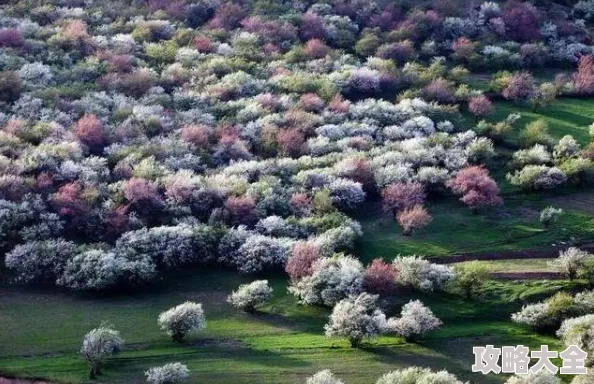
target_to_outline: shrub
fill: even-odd
[[[529,373],[525,375],[519,375],[513,376],[508,379],[505,384],[560,384],[563,382],[559,378],[545,369],[544,369],[536,373],[529,372]]]
[[[290,251],[293,244],[285,239],[279,239],[258,235],[247,238],[247,240],[238,248],[236,257],[232,261],[236,268],[242,273],[256,273],[267,269],[284,266],[289,256]]]
[[[542,302],[526,305],[518,312],[512,314],[512,321],[517,323],[526,325],[537,331],[552,331],[558,328],[562,321],[573,316],[579,316],[592,311],[593,305],[591,295],[585,293],[575,298],[564,292],[560,292]]]
[[[331,258],[322,258],[313,263],[313,272],[314,273],[290,284],[289,291],[298,297],[302,303],[311,305],[314,304],[320,304],[331,306],[348,296],[361,294],[363,287],[363,278],[364,270],[362,264],[358,260],[350,256],[338,255]]]
[[[506,27],[506,34],[510,39],[520,41],[528,41],[536,39],[540,36],[537,12],[536,8],[531,4],[512,1],[507,3],[503,12],[502,17]]]
[[[10,47],[11,48],[17,48],[22,46],[24,40],[22,35],[18,29],[14,28],[4,28],[0,30],[0,48]]]
[[[578,68],[576,72],[573,76],[573,81],[577,92],[583,95],[590,95],[594,93],[594,56],[590,55],[585,55],[579,58],[578,64]]]
[[[127,232],[116,241],[116,248],[123,251],[130,251],[151,258],[156,265],[160,267],[173,268],[181,266],[207,262],[215,258],[217,244],[221,233],[212,227],[204,225],[195,225],[182,224],[175,226],[164,226],[148,228]]]
[[[200,149],[207,149],[210,141],[210,130],[208,126],[202,125],[190,124],[192,125],[187,125],[182,128],[181,135],[182,140],[183,140],[194,145]]]
[[[161,329],[167,333],[171,337],[174,342],[182,342],[185,337],[190,334],[194,334],[203,331],[206,326],[206,321],[204,312],[201,304],[188,301],[159,314],[158,323]]]
[[[344,384],[343,382],[334,376],[330,370],[323,370],[318,372],[312,376],[307,379],[306,384]]]
[[[392,293],[396,290],[396,271],[394,265],[383,261],[382,259],[375,259],[367,267],[365,271],[363,284],[366,291],[382,295],[388,295]]]
[[[488,172],[485,168],[477,166],[472,166],[460,170],[448,183],[448,187],[450,187],[454,193],[464,195],[459,199],[475,212],[481,207],[501,205],[503,201],[498,195],[499,189],[495,181],[489,177]]]
[[[144,255],[128,254],[117,250],[114,252],[108,252],[101,250],[89,250],[76,255],[68,261],[61,276],[60,276],[56,284],[76,290],[102,290],[119,286],[120,285],[135,286],[152,281],[156,276],[156,269],[154,263],[149,257]]]
[[[317,59],[325,57],[329,53],[330,49],[322,40],[318,39],[310,39],[305,45],[303,49],[303,54],[307,57],[313,59]]]
[[[413,288],[425,291],[443,290],[455,277],[454,273],[450,267],[444,265],[434,264],[420,257],[414,256],[408,256],[406,257],[398,256],[393,262],[397,275],[396,280],[397,284],[403,287]]]
[[[403,235],[407,236],[410,235],[417,230],[422,228],[426,226],[431,222],[432,218],[424,207],[420,205],[415,206],[411,207],[397,213],[396,217],[398,223],[403,229]]]
[[[103,127],[99,119],[94,115],[90,114],[86,114],[77,121],[73,128],[73,131],[80,141],[89,146],[94,147],[102,145],[105,139]]]
[[[429,369],[417,367],[411,367],[401,370],[392,371],[382,376],[375,384],[415,384],[419,383],[460,384],[465,384],[453,375],[444,370],[437,372],[433,372]]]
[[[372,338],[378,335],[383,331],[386,319],[385,314],[376,307],[377,296],[371,295],[367,293],[362,293],[356,297],[350,297],[342,300],[335,305],[329,319],[329,323],[325,325],[325,336],[343,337],[347,338],[353,348],[358,347],[363,338]]]
[[[310,242],[300,241],[295,244],[285,266],[285,270],[289,276],[291,280],[298,280],[306,276],[310,276],[313,271],[313,263],[320,258],[320,254],[316,245]]]
[[[226,301],[232,305],[232,306],[253,314],[255,306],[256,306],[264,303],[270,299],[272,292],[272,288],[268,287],[268,280],[258,280],[248,284],[240,285],[237,291],[233,291]]]
[[[147,377],[147,382],[151,384],[174,384],[182,382],[186,380],[189,376],[189,370],[186,365],[185,365],[178,362],[174,363],[169,363],[159,367],[152,367],[144,373]]]
[[[16,72],[8,70],[0,71],[0,100],[7,103],[11,103],[19,99],[23,88],[21,80],[19,76]]]
[[[248,225],[253,224],[256,218],[256,207],[255,200],[251,197],[245,196],[247,197],[229,197],[225,203],[225,207],[231,215],[235,224],[244,224]]]
[[[14,271],[18,280],[26,283],[35,282],[49,282],[54,283],[59,276],[61,276],[68,261],[72,258],[76,251],[76,247],[74,243],[61,239],[52,240],[32,241],[21,245],[17,245],[13,250],[6,254],[5,262],[6,267]]]
[[[80,353],[90,365],[90,371],[89,375],[90,379],[95,379],[100,373],[100,365],[103,360],[120,352],[124,343],[120,336],[119,332],[115,330],[110,326],[106,324],[102,324],[100,327],[92,330],[85,335]]]
[[[467,299],[469,299],[482,287],[484,283],[489,277],[489,272],[485,264],[478,261],[474,261],[466,263],[458,264],[454,267],[455,276],[454,284],[463,291]]]
[[[584,316],[568,319],[563,322],[557,333],[558,336],[566,346],[570,346],[574,345],[577,346],[584,351],[588,353],[588,359],[585,364],[591,365],[592,361],[592,354],[594,351],[594,314],[590,314]]]
[[[578,142],[570,135],[566,135],[562,137],[554,148],[553,156],[557,159],[565,159],[577,156],[580,150],[580,146]]]
[[[388,212],[394,214],[405,209],[414,207],[414,206],[423,204],[426,196],[423,185],[417,182],[407,182],[405,183],[397,183],[388,185],[382,192],[382,205],[384,212]]]
[[[566,182],[567,177],[563,171],[556,167],[549,167],[542,165],[528,165],[512,174],[507,174],[507,177],[511,184],[515,185],[527,190],[531,190],[552,189]]]
[[[551,206],[549,206],[541,210],[539,218],[540,222],[546,227],[548,227],[552,224],[558,221],[561,216],[564,212],[563,209],[559,208],[555,208]]]
[[[536,91],[535,89],[534,80],[532,76],[529,72],[518,72],[511,77],[507,85],[502,92],[503,97],[509,100],[518,101],[526,101],[533,97],[534,97]]]
[[[433,313],[428,307],[424,306],[422,302],[418,300],[411,301],[403,306],[400,318],[390,318],[387,322],[387,329],[406,339],[408,341],[414,341],[421,337],[427,333],[440,327],[442,323]]]
[[[476,96],[469,99],[468,104],[468,108],[471,113],[477,118],[475,119],[489,115],[493,112],[493,106],[490,100],[484,95],[479,95],[481,96]]]
[[[328,185],[330,192],[332,203],[336,205],[341,209],[346,210],[352,210],[356,208],[365,201],[365,192],[363,191],[361,183],[352,181],[348,179],[338,178]]]
[[[574,280],[577,276],[578,272],[584,265],[588,260],[594,258],[594,255],[574,247],[571,247],[564,251],[561,251],[558,258],[550,263],[554,266],[559,268],[570,280]]]

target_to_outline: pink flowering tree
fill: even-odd
[[[533,76],[529,72],[524,71],[513,74],[506,86],[502,92],[503,97],[509,100],[518,101],[526,101],[533,97],[536,91],[534,80]]]
[[[491,114],[494,110],[493,105],[489,99],[483,95],[479,95],[481,96],[476,96],[469,99],[468,104],[468,108],[469,112],[475,116],[476,122],[481,118]]]
[[[285,266],[285,270],[292,281],[296,281],[302,278],[310,275],[313,271],[313,263],[321,257],[318,249],[314,243],[304,241],[300,241],[295,244]]]
[[[367,267],[364,276],[364,287],[367,292],[385,295],[393,294],[396,289],[396,267],[391,263],[387,263],[380,259],[375,259]]]
[[[463,196],[459,199],[476,213],[479,208],[490,206],[496,206],[502,204],[503,200],[499,195],[499,189],[495,181],[489,177],[489,173],[484,167],[478,166],[471,166],[463,169],[456,174],[453,178],[448,181],[447,186],[456,194]]]
[[[395,214],[395,213],[411,207],[417,205],[423,204],[425,200],[426,196],[423,185],[417,182],[407,182],[405,183],[396,183],[388,185],[382,192],[382,204],[384,212]]]
[[[73,128],[73,132],[82,143],[92,148],[101,146],[105,140],[105,135],[102,123],[100,121],[94,114],[86,114],[76,122]]]
[[[407,208],[397,213],[396,217],[398,224],[402,227],[403,231],[403,235],[409,236],[416,231],[426,226],[431,222],[432,218],[426,209],[421,205],[416,205],[409,208]]]
[[[573,79],[577,92],[583,95],[590,95],[594,94],[594,56],[590,55],[586,55],[581,57],[578,63],[578,67],[577,71],[573,74]]]
[[[249,225],[253,224],[256,219],[256,206],[255,201],[252,197],[247,196],[243,197],[229,197],[224,205],[227,210],[231,216],[233,220],[234,224],[242,224]]]

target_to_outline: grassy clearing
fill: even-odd
[[[44,290],[28,290],[18,287],[3,287],[0,298],[0,373],[46,378],[68,382],[82,382],[86,380],[86,364],[76,355],[84,333],[104,320],[111,322],[120,330],[127,343],[126,351],[105,366],[100,383],[143,383],[143,373],[149,366],[178,360],[188,365],[192,372],[192,383],[303,383],[306,376],[324,368],[331,368],[349,384],[374,382],[379,375],[393,369],[414,365],[421,365],[441,369],[446,368],[467,380],[478,383],[503,383],[504,376],[481,377],[469,372],[473,361],[472,346],[490,344],[502,345],[521,344],[536,347],[546,343],[554,350],[560,350],[559,342],[552,337],[534,334],[509,322],[509,314],[526,302],[538,300],[561,289],[575,289],[578,283],[540,281],[519,283],[492,282],[482,291],[482,300],[469,302],[452,293],[427,295],[402,292],[383,304],[389,314],[397,314],[401,305],[413,298],[421,298],[444,321],[445,326],[418,345],[404,343],[400,338],[387,336],[374,341],[357,350],[350,349],[346,341],[323,337],[323,326],[327,319],[328,309],[299,306],[293,297],[286,294],[286,279],[280,276],[270,280],[275,292],[272,301],[255,315],[240,314],[225,303],[225,296],[243,280],[234,273],[220,270],[187,272],[146,293],[114,297],[77,296]],[[208,320],[207,332],[183,345],[175,345],[157,328],[156,319],[160,312],[185,300],[203,302]]]
[[[434,219],[427,227],[411,236],[403,236],[401,230],[394,219],[381,213],[378,205],[371,205],[358,216],[365,234],[358,240],[355,253],[363,260],[368,261],[378,257],[392,259],[399,254],[406,255],[416,254],[432,257],[446,257],[454,254],[471,253],[484,253],[525,249],[542,248],[553,245],[568,244],[578,239],[581,241],[594,240],[594,218],[588,214],[570,210],[566,212],[558,223],[549,229],[545,229],[538,220],[539,210],[547,205],[540,201],[521,198],[507,198],[505,207],[476,215],[458,201],[453,199],[428,204],[428,208]]]
[[[535,112],[529,106],[516,104],[511,102],[495,102],[495,113],[488,119],[496,121],[502,120],[511,113],[521,113],[522,117],[516,125],[516,129],[510,133],[508,140],[513,143],[517,144],[519,132],[524,128],[526,124],[539,119],[544,119],[548,124],[550,133],[553,137],[558,139],[566,135],[571,135],[582,144],[586,144],[591,140],[588,131],[588,126],[594,122],[594,100],[590,99],[562,98],[556,101],[553,105],[540,109]]]

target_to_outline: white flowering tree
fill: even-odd
[[[552,224],[559,220],[559,218],[563,215],[564,211],[560,208],[555,208],[551,206],[544,208],[540,213],[539,220],[545,227],[549,227]]]
[[[571,280],[575,279],[580,269],[583,268],[587,261],[593,259],[594,255],[587,252],[579,249],[575,247],[571,247],[566,250],[559,253],[559,257],[555,260],[551,262],[552,266],[557,267]]]
[[[107,324],[102,324],[101,326],[92,330],[85,335],[80,353],[90,365],[89,377],[94,380],[100,373],[100,364],[107,358],[120,352],[123,346],[124,341],[120,336],[119,332]]]
[[[463,382],[457,379],[455,375],[451,374],[444,370],[438,372],[434,372],[427,368],[413,367],[402,370],[397,370],[388,373],[379,378],[376,384],[407,384],[428,383],[451,384],[464,384]]]
[[[237,291],[233,291],[227,298],[227,302],[233,306],[246,312],[253,313],[256,306],[264,303],[270,299],[273,290],[269,286],[267,280],[258,280],[248,284],[240,285]]]
[[[591,364],[593,360],[592,355],[594,352],[594,314],[590,314],[565,320],[557,332],[557,335],[566,346],[576,345],[584,351],[588,353],[588,359]]]
[[[325,327],[325,332],[327,336],[344,337],[348,339],[353,348],[358,347],[364,338],[372,338],[382,333],[385,327],[386,319],[385,314],[377,308],[376,303],[378,296],[363,293],[356,297],[350,297],[342,300],[336,304]]]
[[[531,372],[525,375],[516,375],[511,377],[507,380],[505,384],[560,384],[563,382],[557,377],[548,371],[544,369],[535,374]]]
[[[311,305],[316,304],[331,306],[348,296],[360,294],[363,290],[364,268],[360,261],[351,256],[338,255],[330,258],[323,258],[316,260],[312,266],[312,273],[295,282],[289,287],[289,291],[298,297],[302,303]]]
[[[400,286],[418,289],[424,291],[429,291],[442,290],[454,279],[455,275],[451,267],[432,263],[422,257],[412,256],[403,257],[399,256],[392,262],[397,272],[396,281]]]
[[[391,318],[387,320],[387,329],[391,332],[393,332],[409,341],[414,341],[423,336],[427,333],[438,328],[442,325],[442,321],[434,315],[430,308],[426,307],[420,300],[414,300],[404,305],[401,311],[401,316],[398,318]]]
[[[179,361],[174,363],[169,363],[162,366],[156,367],[152,367],[144,373],[147,378],[147,382],[151,384],[176,384],[185,381],[189,376],[189,370],[186,365],[182,364]]]
[[[335,377],[333,373],[329,370],[323,370],[318,372],[312,376],[307,379],[306,384],[344,384],[342,381]]]
[[[182,342],[185,336],[189,334],[194,334],[203,330],[206,326],[206,321],[204,312],[202,308],[202,304],[188,301],[159,314],[158,323],[161,329],[165,331],[171,337],[174,342]]]

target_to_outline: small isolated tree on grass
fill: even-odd
[[[206,321],[204,312],[201,304],[188,301],[159,314],[158,323],[161,329],[165,331],[170,336],[174,342],[182,342],[186,335],[196,333],[202,331],[206,326]]]
[[[454,282],[455,285],[464,292],[466,298],[469,299],[481,288],[490,275],[486,265],[478,261],[472,261],[467,263],[457,264],[454,268],[455,274],[456,276]]]
[[[593,258],[594,258],[594,255],[579,249],[575,247],[571,247],[566,250],[561,252],[558,258],[551,262],[551,266],[559,268],[563,274],[567,276],[570,280],[574,280],[577,276],[580,269],[584,267],[585,263]]]
[[[335,377],[333,373],[329,370],[323,370],[318,372],[312,376],[307,379],[306,384],[344,384],[342,381]]]
[[[253,314],[255,306],[262,304],[270,299],[272,292],[272,288],[268,287],[268,280],[258,280],[249,284],[245,284],[240,286],[237,291],[233,291],[227,299],[228,303],[237,308]]]
[[[176,384],[185,381],[189,376],[189,370],[186,365],[185,365],[178,362],[174,363],[169,363],[159,367],[152,367],[144,373],[147,377],[147,382],[151,384]]]
[[[385,321],[385,314],[377,308],[376,303],[378,296],[363,293],[356,297],[351,297],[344,299],[337,303],[332,312],[329,319],[329,323],[325,325],[325,332],[327,336],[345,337],[349,340],[351,347],[355,348],[359,346],[363,338],[373,338],[384,331]]]
[[[403,235],[408,236],[415,232],[417,230],[422,228],[426,226],[431,222],[432,218],[428,212],[423,206],[419,205],[414,206],[406,209],[398,213],[396,216],[398,224],[402,227],[403,231]]]
[[[100,373],[100,364],[108,357],[115,355],[121,351],[124,342],[118,331],[114,330],[109,324],[102,324],[101,326],[92,330],[86,334],[83,340],[83,344],[80,352],[90,366],[90,370],[89,375],[90,379],[95,379]]]
[[[555,208],[551,206],[545,208],[540,212],[540,216],[539,219],[545,228],[547,228],[552,224],[558,221],[561,216],[564,212],[561,208]]]
[[[413,342],[427,333],[438,328],[442,325],[442,321],[435,316],[430,308],[426,307],[420,300],[414,300],[404,305],[401,311],[401,318],[390,318],[387,322],[387,329],[404,338],[409,342]]]

